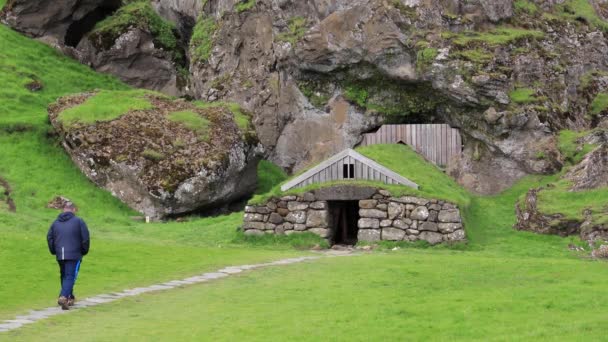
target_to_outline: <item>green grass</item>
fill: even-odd
[[[472,31],[468,31],[461,33],[443,32],[442,36],[447,39],[451,39],[454,44],[458,46],[486,45],[490,47],[504,46],[505,45],[515,43],[527,39],[542,39],[544,36],[544,32],[520,28],[506,27],[499,27],[490,31],[484,32]]]
[[[469,206],[470,195],[452,179],[435,166],[427,162],[408,146],[395,144],[380,144],[357,148],[357,151],[416,183],[420,186],[419,190],[403,186],[389,185],[376,182],[356,180],[352,182],[348,180],[318,184],[313,184],[303,188],[289,190],[284,194],[291,194],[300,193],[320,188],[342,184],[376,186],[389,190],[394,196],[409,195],[416,195],[431,198],[442,199],[457,203],[463,207]],[[282,196],[279,184],[267,193],[254,196],[249,203],[262,203],[274,196]]]
[[[493,60],[494,55],[481,49],[470,49],[472,50],[467,50],[455,52],[453,56],[457,58],[462,58],[470,61],[476,63],[480,64],[487,63]]]
[[[247,11],[254,7],[256,3],[256,0],[243,0],[245,1],[241,1],[235,5],[235,11],[239,13]]]
[[[509,93],[510,100],[514,102],[514,103],[521,104],[526,104],[531,103],[536,101],[537,99],[535,96],[535,90],[534,90],[530,88],[517,88],[513,90]]]
[[[598,28],[608,33],[608,23],[597,14],[592,4],[587,0],[568,0],[558,8],[560,16],[572,21],[579,20],[583,20],[593,28]]]
[[[584,210],[590,210],[593,217],[593,222],[599,224],[608,224],[608,188],[580,191],[569,191],[571,184],[568,180],[560,180],[552,183],[552,187],[543,190],[539,193],[537,202],[539,211],[545,214],[561,214],[567,219],[577,220],[581,223],[584,219]]]
[[[432,64],[434,59],[436,58],[438,54],[438,50],[435,48],[425,48],[423,49],[418,51],[417,53],[416,66],[419,72],[423,71],[426,68]]]
[[[258,182],[256,192],[256,194],[263,194],[267,192],[272,190],[273,187],[285,181],[289,177],[284,170],[270,161],[262,160],[258,165],[257,169],[258,177]]]
[[[234,117],[235,122],[243,134],[252,130],[251,115],[243,111],[239,104],[231,102],[224,102],[220,101],[212,102],[208,102],[196,101],[195,104],[200,108],[205,108],[222,107],[226,108],[231,111]]]
[[[120,35],[126,32],[131,28],[137,28],[148,31],[154,36],[154,42],[173,54],[174,59],[179,60],[183,57],[178,45],[178,38],[176,34],[175,25],[161,18],[151,6],[150,1],[144,0],[133,0],[128,2],[120,8],[112,15],[96,24],[95,28],[90,34],[101,42],[105,48],[109,48]]]
[[[563,130],[559,132],[558,147],[564,159],[569,165],[573,165],[579,163],[587,153],[591,151],[595,147],[590,144],[582,144],[577,143],[578,139],[583,137],[589,133],[588,131],[584,131],[578,132],[570,130]]]
[[[80,105],[72,107],[64,111],[58,116],[58,120],[67,127],[72,127],[78,124],[92,124],[98,122],[111,121],[120,117],[130,111],[139,110],[143,110],[152,108],[151,102],[144,96],[153,93],[145,90],[101,90],[94,95],[88,98],[85,102]]]
[[[170,121],[177,122],[183,125],[190,130],[194,132],[198,135],[199,139],[203,141],[208,141],[210,138],[209,132],[210,128],[210,121],[206,118],[197,113],[190,111],[182,111],[178,112],[174,112],[169,114],[168,118]]]
[[[126,299],[112,305],[104,305],[27,326],[18,332],[7,334],[6,339],[19,338],[28,341],[42,336],[50,340],[65,340],[77,335],[81,341],[149,339],[158,340],[230,340],[267,341],[280,340],[301,341],[438,340],[494,341],[515,340],[603,340],[606,332],[603,318],[608,299],[600,295],[607,280],[605,263],[556,258],[496,257],[484,254],[429,250],[407,250],[392,253],[343,258],[332,258],[296,265],[259,270],[218,281],[167,292]]]
[[[288,31],[277,35],[277,40],[291,43],[293,46],[301,38],[303,37],[307,30],[306,26],[307,22],[306,18],[298,16],[288,19]]]
[[[190,42],[190,48],[192,56],[192,60],[195,62],[206,62],[210,56],[213,48],[214,41],[213,37],[218,28],[218,25],[212,17],[200,16],[194,28]]]
[[[521,12],[527,13],[533,15],[537,13],[538,11],[538,6],[534,3],[528,0],[515,0],[513,4],[516,13],[523,13]]]
[[[591,107],[590,113],[593,115],[597,115],[607,110],[608,108],[608,93],[598,93],[592,102]]]

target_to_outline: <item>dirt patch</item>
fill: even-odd
[[[4,179],[0,176],[0,190],[4,191],[0,195],[0,202],[4,202],[10,212],[15,212],[16,210],[16,206],[12,198],[11,197],[12,190],[9,183]]]

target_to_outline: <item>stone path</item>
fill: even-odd
[[[50,307],[43,309],[30,311],[28,314],[18,316],[11,320],[0,321],[0,332],[6,332],[20,328],[25,325],[34,323],[38,321],[52,316],[69,313],[76,309],[94,306],[115,301],[122,298],[134,296],[149,292],[162,291],[167,290],[186,285],[196,284],[227,277],[244,271],[271,266],[287,265],[321,258],[321,256],[309,256],[307,257],[290,258],[266,263],[235,266],[229,266],[216,271],[202,274],[179,280],[174,280],[145,287],[141,287],[123,290],[124,291],[98,295],[78,301],[70,310],[64,311],[58,306]],[[323,253],[328,256],[344,256],[349,255],[352,253],[341,251],[330,251]]]

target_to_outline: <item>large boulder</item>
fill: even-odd
[[[575,191],[594,189],[604,187],[608,187],[608,144],[606,144],[598,147],[584,157],[583,161],[571,169],[564,177],[572,182],[571,189]]]
[[[75,163],[93,182],[106,189],[134,209],[154,218],[159,218],[204,210],[244,198],[253,192],[257,181],[256,172],[259,151],[252,127],[243,125],[243,113],[237,110],[233,113],[224,105],[209,104],[204,108],[182,100],[173,100],[160,94],[136,91],[88,93],[60,98],[57,102],[49,107],[49,116],[52,124],[62,137],[63,145]],[[86,107],[93,101],[109,108],[130,106],[135,98],[138,106],[106,118],[82,122],[80,111],[90,114],[91,107]],[[100,104],[99,96],[105,96],[109,103]]]

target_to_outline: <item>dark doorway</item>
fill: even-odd
[[[82,18],[72,23],[67,30],[64,41],[65,45],[73,47],[76,47],[83,37],[94,28],[96,24],[112,14],[120,7],[122,2],[119,0],[109,0],[103,2],[100,6],[95,8]]]
[[[329,209],[331,233],[331,244],[354,245],[357,243],[358,224],[359,216],[359,208],[358,201],[329,201],[328,203]]]

